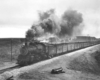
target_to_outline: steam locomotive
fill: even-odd
[[[23,45],[21,49],[20,50],[20,55],[18,56],[17,63],[18,64],[21,66],[29,65],[40,61],[52,58],[56,56],[62,55],[75,50],[87,47],[98,44],[99,43],[98,39],[90,38],[89,36],[89,40],[85,40],[81,41],[76,40],[76,42],[72,42],[60,43],[48,43],[36,41],[32,41],[27,44]]]

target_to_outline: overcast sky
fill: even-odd
[[[38,20],[38,11],[45,11],[49,9],[54,8],[56,10],[56,14],[59,16],[61,16],[65,10],[70,9],[72,9],[77,10],[77,11],[82,13],[83,15],[84,23],[85,25],[82,33],[85,35],[96,36],[96,37],[100,37],[100,0],[0,0],[0,38],[9,37],[25,37],[25,32],[30,28],[33,23],[33,22]]]

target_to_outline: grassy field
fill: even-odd
[[[0,39],[0,62],[7,62],[11,61],[11,52],[12,54],[12,61],[14,61],[18,58],[17,57],[20,53],[20,49],[22,45],[23,44],[25,39],[23,38],[6,38],[4,39]]]

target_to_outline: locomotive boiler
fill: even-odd
[[[80,41],[76,42],[68,42],[64,43],[66,42],[62,43],[63,42],[57,43],[48,43],[37,41],[32,41],[27,44],[23,45],[21,49],[20,50],[20,55],[18,56],[17,63],[18,64],[21,66],[23,66],[31,64],[44,60],[55,57],[56,56],[62,55],[75,50],[87,47],[98,44],[98,40],[96,39],[91,40],[93,39],[89,40],[91,41],[82,41],[78,42]]]

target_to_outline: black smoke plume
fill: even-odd
[[[57,32],[60,30],[60,26],[57,16],[55,14],[55,10],[54,9],[50,9],[49,11],[43,13],[39,13],[39,18],[41,22],[40,25],[46,34],[47,32],[53,34],[59,33]]]
[[[44,35],[48,33],[51,34],[61,37],[59,36],[67,36],[65,35],[71,36],[73,35],[76,30],[77,32],[77,28],[80,33],[81,28],[78,27],[82,27],[80,25],[83,21],[82,14],[77,12],[76,10],[69,10],[65,11],[61,18],[61,19],[60,21],[56,15],[55,14],[55,10],[53,9],[51,9],[45,12],[39,12],[39,21],[36,23],[32,25],[31,29],[27,31],[26,36],[27,37],[31,36],[32,37],[39,37]]]
[[[61,29],[60,35],[73,35],[73,33],[74,31],[72,30],[76,29],[74,28],[79,29],[78,27],[79,27],[83,20],[82,15],[83,14],[79,13],[75,10],[68,10],[63,14],[62,18]]]
[[[42,21],[50,17],[50,15],[55,13],[55,10],[53,9],[51,9],[45,12],[40,12],[38,13],[40,21],[41,20]]]

